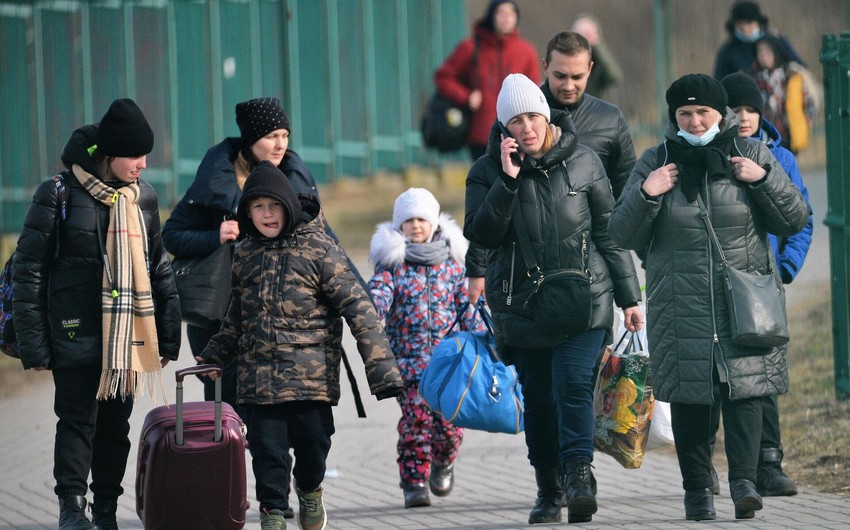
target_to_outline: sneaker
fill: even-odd
[[[318,489],[312,492],[303,492],[296,488],[296,492],[299,503],[298,523],[301,530],[325,530],[327,522],[327,515],[324,508],[322,498],[323,490],[320,486]]]
[[[261,530],[286,530],[287,526],[282,510],[272,509],[270,510],[266,510],[260,514]]]
[[[295,517],[295,513],[293,508],[292,507],[288,507],[283,510],[283,514],[284,518],[289,519],[291,519]]]

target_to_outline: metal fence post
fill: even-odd
[[[850,222],[847,210],[850,203],[850,131],[850,44],[850,32],[846,31],[837,36],[832,34],[823,35],[820,59],[823,66],[824,76],[828,211],[823,223],[829,228],[831,279],[835,390],[837,399],[843,400],[850,399],[850,337],[850,292],[847,287],[850,276],[850,246],[847,239],[850,234]]]

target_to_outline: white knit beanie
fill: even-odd
[[[426,189],[422,188],[411,188],[399,195],[394,204],[393,217],[393,226],[397,229],[401,230],[401,225],[406,221],[413,218],[420,218],[430,222],[432,229],[432,233],[437,230],[440,211],[440,207],[439,203],[432,193]]]
[[[536,84],[523,74],[509,74],[503,81],[497,100],[497,118],[503,125],[507,125],[512,118],[523,113],[533,112],[545,116],[546,120],[550,122],[550,108],[541,90]]]

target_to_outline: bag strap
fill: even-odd
[[[644,350],[643,345],[638,332],[626,330],[617,342],[613,349],[613,355],[627,355],[636,351],[636,347]],[[628,336],[628,340],[622,352],[617,353],[618,348]]]
[[[344,347],[340,347],[340,353],[353,394],[358,417],[363,418],[367,417],[355,376],[348,358]]]
[[[711,222],[709,214],[700,195],[698,193],[697,198],[698,206],[700,210],[700,215],[706,227],[706,229],[717,249],[722,263],[725,267],[729,266],[724,254],[718,238]]]

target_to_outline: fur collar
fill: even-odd
[[[405,239],[401,232],[393,227],[391,221],[378,224],[371,240],[369,257],[371,262],[378,266],[383,266],[389,268],[403,264],[405,256]],[[439,216],[439,227],[436,236],[449,242],[451,258],[461,264],[465,264],[465,256],[468,246],[468,242],[463,235],[462,230],[449,214],[442,212]]]

